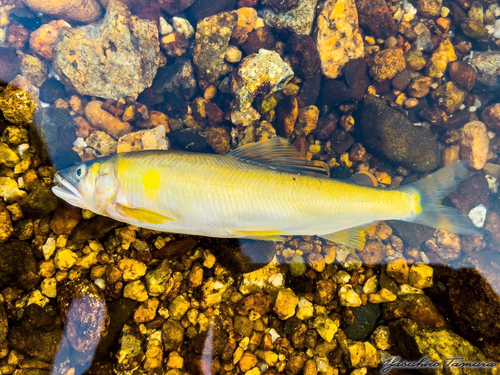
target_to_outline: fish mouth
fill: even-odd
[[[54,182],[57,186],[52,187],[52,192],[58,197],[62,199],[75,206],[80,207],[82,206],[82,198],[83,198],[81,194],[75,186],[67,179],[63,175],[58,172],[54,177]]]

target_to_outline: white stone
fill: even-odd
[[[485,206],[482,204],[479,205],[474,208],[469,212],[468,216],[476,227],[481,228],[482,228],[485,222],[487,210]]]
[[[181,34],[188,40],[194,37],[195,32],[192,26],[187,19],[178,17],[172,17],[172,22],[174,30],[180,34]]]
[[[46,242],[42,247],[42,250],[45,260],[48,260],[53,254],[56,248],[56,242],[54,238],[53,237],[49,237]]]
[[[173,32],[174,29],[173,28],[163,17],[160,17],[159,20],[159,31],[161,35],[167,35]]]

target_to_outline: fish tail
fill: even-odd
[[[408,186],[402,188],[402,190],[410,194],[414,213],[412,217],[405,220],[406,221],[420,224],[460,234],[479,234],[477,228],[472,224],[471,220],[463,215],[458,209],[442,205],[442,200],[457,188],[460,182],[466,179],[469,174],[468,167],[468,161],[458,161],[441,169],[438,171]]]

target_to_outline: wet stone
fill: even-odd
[[[315,73],[319,71],[321,63],[316,45],[314,39],[308,35],[300,35],[294,34],[290,37],[285,50],[289,55],[291,66],[294,72],[307,79],[312,77]]]
[[[381,51],[376,54],[373,61],[374,65],[370,69],[370,73],[376,81],[381,82],[387,79],[391,79],[398,73],[402,71],[406,68],[406,62],[401,49],[387,49]]]
[[[252,31],[248,35],[246,40],[241,47],[247,55],[258,53],[261,49],[272,50],[275,44],[275,38],[273,34],[273,30],[268,26],[264,26]]]
[[[0,200],[0,243],[7,242],[9,239],[13,232],[13,228],[10,214],[4,202]]]
[[[42,102],[51,103],[55,102],[57,99],[64,98],[66,95],[64,87],[62,83],[58,80],[54,78],[49,78],[40,86],[39,90],[39,97]]]
[[[21,208],[24,214],[32,218],[41,218],[49,214],[56,209],[58,203],[58,199],[52,192],[50,187],[40,182],[38,182],[33,186],[32,190],[20,203]]]
[[[184,97],[187,100],[191,99],[197,90],[197,81],[194,75],[194,69],[190,60],[180,58],[175,60],[174,64],[159,69],[158,73],[152,86],[156,93],[161,94],[167,92],[173,92]]]
[[[8,85],[7,88],[0,93],[0,110],[3,114],[6,120],[14,124],[23,126],[30,125],[33,121],[36,109],[36,99],[29,94],[26,90],[17,87],[13,85]]]
[[[94,127],[107,133],[117,140],[126,134],[130,133],[131,129],[131,126],[129,122],[122,121],[122,120],[114,116],[102,108],[104,104],[99,101],[91,101],[86,105],[85,110],[85,114],[88,120]]]
[[[298,298],[295,294],[291,289],[287,288],[287,289],[280,290],[276,300],[275,305],[273,309],[276,313],[280,319],[285,320],[291,317],[295,314],[295,309],[298,303]]]
[[[360,58],[349,60],[344,66],[342,70],[344,76],[348,87],[351,89],[352,95],[356,100],[362,100],[366,93],[367,89],[370,84],[370,80],[368,74],[368,66],[365,60],[360,57]]]
[[[391,36],[395,36],[397,33],[397,26],[385,1],[381,0],[356,0],[356,5],[358,13],[359,21],[361,27],[369,30],[378,38],[385,39]]]
[[[308,35],[311,33],[314,20],[315,8],[318,0],[303,0],[299,1],[295,0],[269,0],[275,3],[282,2],[296,2],[297,6],[292,9],[284,10],[279,11],[273,7],[264,7],[264,20],[267,25],[281,31],[287,31],[294,34],[301,35]]]
[[[404,70],[398,73],[392,78],[391,83],[394,89],[401,91],[404,91],[411,81],[411,76],[410,72],[406,69],[404,69]]]
[[[9,82],[13,79],[19,74],[20,70],[20,62],[16,54],[10,48],[0,47],[0,83],[3,82],[4,84]]]
[[[184,341],[184,329],[181,324],[176,320],[171,318],[164,323],[161,330],[162,332],[162,338],[164,349],[168,351],[177,350],[181,346]]]
[[[421,289],[431,287],[433,284],[433,268],[428,265],[421,263],[412,265],[410,269],[409,278],[410,285],[416,288],[420,288]]]
[[[475,52],[471,61],[471,64],[475,69],[477,73],[477,81],[476,79],[477,90],[487,92],[498,91],[500,88],[500,67],[500,51],[490,51],[486,52]]]
[[[214,15],[217,15],[223,12],[231,11],[235,8],[236,0],[219,0],[215,2],[209,2],[201,0],[197,0],[188,10],[188,14],[189,14],[199,22],[205,19]]]
[[[429,297],[423,294],[405,294],[400,296],[396,301],[383,304],[382,316],[385,321],[390,321],[401,318],[408,318],[416,322],[418,322],[430,327],[437,328],[446,326],[446,321],[440,313]]]
[[[23,241],[12,240],[8,243],[0,244],[0,279],[4,285],[8,285],[17,286],[22,289],[29,290],[37,284],[39,280],[37,273],[37,263],[33,253],[29,244]]]
[[[500,103],[496,103],[488,106],[481,112],[481,119],[482,121],[488,128],[493,130],[500,129]]]
[[[448,71],[451,79],[457,84],[464,88],[465,90],[470,91],[474,86],[476,81],[476,77],[477,73],[471,65],[463,61],[452,61],[448,66]]]
[[[489,142],[486,126],[481,121],[473,121],[466,124],[465,125],[462,130],[462,140],[460,146],[460,158],[463,160],[469,160],[471,168],[478,170],[482,169],[486,161],[488,152]]]
[[[292,10],[293,9],[299,6],[300,2],[299,0],[264,0],[261,2],[265,5],[270,5],[277,13],[281,13]]]

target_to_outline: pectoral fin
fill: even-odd
[[[167,222],[171,222],[175,220],[174,219],[155,212],[144,209],[136,208],[132,208],[127,206],[121,205],[115,205],[114,207],[117,213],[127,218],[132,218],[141,222],[152,224],[163,224]]]
[[[364,248],[366,242],[365,233],[365,229],[369,227],[372,224],[367,224],[369,225],[364,225],[350,228],[345,230],[319,236],[326,239],[343,245],[360,249]]]

